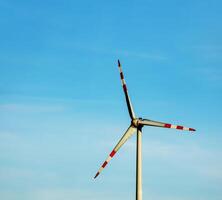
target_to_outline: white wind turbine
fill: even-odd
[[[139,118],[136,117],[134,113],[132,105],[129,97],[127,88],[126,83],[124,79],[122,68],[119,59],[118,61],[118,65],[120,73],[121,80],[125,96],[128,109],[130,117],[131,117],[131,123],[127,130],[115,147],[109,155],[105,162],[102,165],[96,174],[94,178],[96,178],[101,172],[105,167],[111,159],[127,140],[136,132],[137,132],[137,137],[136,158],[136,200],[142,200],[142,149],[141,143],[142,137],[142,130],[143,126],[150,126],[166,128],[172,128],[180,130],[191,131],[195,131],[195,129],[177,125],[172,125],[172,124],[155,121],[147,119]]]

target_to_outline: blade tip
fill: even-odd
[[[99,172],[97,172],[97,173],[94,177],[95,180],[99,174]]]
[[[189,128],[190,131],[195,131],[197,130],[193,128]]]
[[[118,58],[118,65],[120,68],[121,63],[120,65],[120,60]]]

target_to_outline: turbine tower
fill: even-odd
[[[125,97],[129,114],[131,119],[131,123],[125,133],[119,141],[108,157],[102,165],[96,174],[94,178],[96,178],[106,166],[111,159],[113,158],[116,153],[129,138],[136,132],[137,134],[136,156],[136,200],[142,200],[142,130],[143,126],[151,126],[165,128],[171,128],[180,130],[191,131],[196,131],[196,130],[192,128],[188,128],[183,126],[160,122],[147,119],[139,118],[136,117],[129,97],[127,88],[122,69],[119,59],[118,61],[118,67],[120,72],[120,76]]]

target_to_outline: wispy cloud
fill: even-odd
[[[121,49],[107,49],[96,47],[89,47],[85,48],[81,48],[84,50],[87,50],[95,53],[99,53],[103,54],[114,55],[121,57],[121,56],[128,57],[132,57],[136,58],[152,60],[156,60],[160,61],[168,59],[168,57],[162,53],[152,52],[148,50],[146,51],[134,51]]]
[[[192,48],[195,53],[196,54],[200,56],[201,56],[202,59],[206,60],[210,60],[215,61],[215,59],[217,60],[221,60],[222,56],[222,45],[209,45],[205,44],[207,45],[193,45]]]
[[[202,77],[207,80],[212,81],[210,82],[215,82],[217,83],[222,80],[222,68],[220,68],[216,67],[216,68],[212,66],[208,66],[210,67],[205,67],[197,68],[197,73]]]
[[[117,49],[111,48],[107,48],[95,46],[82,46],[82,44],[80,45],[70,43],[64,43],[64,42],[61,44],[60,45],[68,47],[73,48],[79,49],[84,51],[88,51],[92,53],[114,55],[118,57],[124,56],[125,57],[131,57],[143,59],[154,60],[160,61],[168,59],[168,55],[167,57],[166,54],[158,52],[154,52],[150,50],[144,51],[129,50],[116,48]]]
[[[143,156],[151,158],[168,160],[172,163],[176,165],[180,165],[180,163],[188,163],[186,168],[196,172],[197,173],[208,178],[222,181],[222,153],[220,152],[207,149],[196,144],[181,145],[164,143],[165,142],[156,141],[151,141],[147,142],[143,146]],[[124,146],[131,151],[135,151],[135,142],[129,141]]]
[[[167,57],[161,54],[154,53],[148,52],[150,51],[144,52],[129,51],[123,50],[116,50],[118,51],[112,53],[115,53],[120,56],[131,57],[136,57],[144,59],[157,60],[166,60],[167,58]]]
[[[91,191],[92,192],[82,189],[83,190],[78,190],[75,188],[51,188],[46,189],[43,189],[35,190],[32,194],[31,199],[36,200],[54,200],[71,199],[84,199],[82,200],[91,199],[95,199],[90,197],[94,196],[90,194],[93,192]]]
[[[29,104],[22,104],[14,103],[10,103],[8,104],[0,104],[0,111],[4,111],[25,112],[61,112],[65,110],[65,106],[61,105],[47,105]]]

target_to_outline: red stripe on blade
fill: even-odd
[[[189,128],[189,131],[197,131],[195,129],[191,128]]]
[[[125,84],[123,86],[124,91],[126,92],[127,90],[127,88]]]
[[[123,73],[121,71],[120,75],[121,79],[124,79]]]
[[[176,129],[178,129],[182,130],[183,128],[183,126],[177,126]]]
[[[106,166],[108,162],[106,161],[105,161],[102,166],[104,169],[105,167]]]
[[[171,124],[165,124],[164,127],[167,128],[171,128]]]
[[[110,154],[110,155],[112,158],[115,154],[116,153],[114,149]]]

